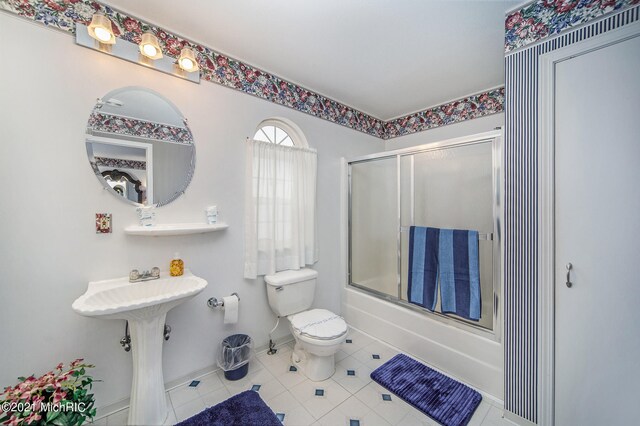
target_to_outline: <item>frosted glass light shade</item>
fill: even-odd
[[[112,22],[106,16],[101,13],[96,13],[92,16],[92,20],[87,29],[89,35],[93,38],[104,44],[114,44],[116,42],[112,27]]]
[[[141,54],[146,57],[154,60],[159,59],[163,57],[162,51],[159,45],[157,37],[153,33],[147,32],[142,35],[141,43],[140,41],[139,47]]]
[[[179,67],[185,71],[190,72],[194,72],[200,70],[196,59],[195,52],[191,48],[185,47],[181,51],[178,61]]]

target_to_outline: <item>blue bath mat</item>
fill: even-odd
[[[403,354],[398,354],[370,374],[372,379],[433,419],[446,426],[466,426],[483,398],[478,392],[461,383],[450,378]]]
[[[185,420],[177,425],[180,426],[216,426],[239,425],[253,425],[282,426],[282,423],[274,413],[259,396],[258,392],[248,390],[236,395]]]

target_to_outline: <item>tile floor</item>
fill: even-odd
[[[311,382],[292,366],[290,358],[293,342],[280,346],[276,355],[268,355],[264,352],[258,353],[250,363],[249,372],[245,378],[237,381],[226,380],[222,371],[213,372],[167,392],[170,411],[166,424],[175,424],[244,390],[255,389],[285,425],[352,426],[385,425],[438,425],[434,421],[370,379],[370,373],[399,352],[395,349],[351,328],[347,341],[336,355],[336,372],[333,377],[322,382]],[[484,398],[470,422],[469,426],[510,426],[514,424],[501,417],[501,408],[490,399]],[[106,426],[126,424],[128,410],[123,410],[94,422]]]

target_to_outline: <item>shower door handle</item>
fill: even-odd
[[[566,286],[569,288],[571,288],[573,284],[572,284],[570,276],[573,266],[571,263],[567,263],[566,267],[567,271],[566,282]]]

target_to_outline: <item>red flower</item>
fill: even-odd
[[[216,60],[217,65],[220,67],[227,67],[228,65],[228,60],[225,56],[221,55],[217,55]]]
[[[119,29],[118,25],[114,24],[112,20],[112,30],[114,34],[115,37],[119,37],[121,34],[120,27]]]
[[[141,31],[140,23],[136,20],[135,20],[128,17],[124,19],[123,24],[124,27],[127,31],[136,33],[140,33]]]
[[[573,9],[578,5],[579,1],[580,0],[555,0],[555,8],[558,13],[564,13],[569,11]]]
[[[452,115],[455,109],[455,104],[450,104],[443,106],[442,109],[445,114],[449,116]]]
[[[179,55],[182,48],[182,43],[176,39],[174,38],[168,38],[165,42],[165,48],[167,49],[167,53],[172,56],[177,56]]]
[[[616,1],[614,0],[601,0],[601,4],[599,8],[604,9],[608,7],[614,7],[616,3]]]
[[[508,16],[505,22],[505,25],[506,29],[511,29],[513,28],[522,21],[522,16],[520,12],[517,12],[513,14]]]
[[[548,34],[548,30],[546,26],[543,22],[537,22],[533,27],[533,32],[540,38],[545,36]]]
[[[50,8],[59,11],[63,11],[66,9],[65,6],[62,5],[53,0],[44,0],[44,3]]]

